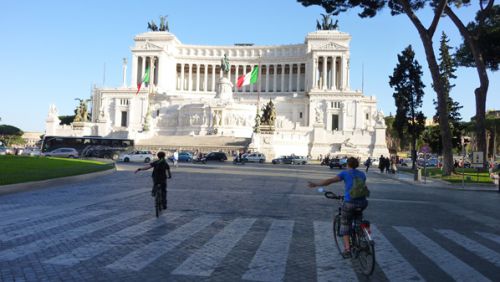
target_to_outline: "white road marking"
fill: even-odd
[[[317,282],[344,281],[358,281],[358,279],[349,260],[343,259],[336,247],[333,236],[333,226],[332,222],[328,222],[314,221],[314,233],[316,257]]]
[[[4,261],[8,261],[16,259],[38,251],[46,249],[62,242],[75,239],[115,224],[122,221],[145,214],[144,212],[134,211],[130,211],[109,218],[72,229],[61,233],[55,234],[49,237],[35,241],[24,245],[20,245],[10,249],[2,250],[0,253],[0,260]]]
[[[371,234],[375,244],[376,261],[387,277],[391,281],[426,281],[416,270],[401,254],[380,231],[375,225],[371,224]]]
[[[253,218],[236,218],[220,232],[216,235],[202,247],[194,253],[172,272],[172,274],[179,275],[209,276],[237,243],[248,231],[256,220]]]
[[[436,231],[445,237],[453,241],[457,244],[463,247],[469,251],[486,260],[492,263],[498,267],[500,267],[500,254],[471,239],[452,230],[446,229],[440,229]]]
[[[261,281],[279,281],[283,280],[285,273],[288,254],[293,232],[294,221],[290,220],[273,220],[273,221],[265,237],[252,260],[249,266],[249,270],[245,272],[242,278],[246,280]]]
[[[163,236],[157,241],[151,243],[142,248],[135,250],[124,257],[105,267],[112,269],[125,270],[139,271],[154,261],[161,256],[167,253],[198,232],[210,225],[219,218],[216,216],[209,215],[205,216],[201,216]]]
[[[490,280],[465,263],[460,260],[436,243],[412,227],[404,227],[394,226],[395,229],[408,239],[409,242],[415,246],[426,256],[451,277],[457,281],[490,281]]]
[[[170,212],[168,213],[164,213],[158,218],[152,218],[136,225],[131,226],[109,235],[98,242],[93,242],[73,250],[71,252],[60,255],[45,261],[46,263],[71,266],[94,257],[107,251],[118,245],[127,243],[133,238],[143,234],[157,227],[167,224],[167,222],[172,221],[181,216],[182,213]]]

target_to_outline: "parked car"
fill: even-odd
[[[245,162],[255,162],[264,163],[266,159],[265,155],[261,153],[249,153],[251,154],[246,154],[242,156],[242,160]]]
[[[2,146],[0,146],[0,155],[6,155],[6,147]]]
[[[59,149],[51,150],[53,151],[43,153],[43,156],[50,157],[59,157],[74,158],[78,158],[79,156],[79,154],[77,150],[73,148],[57,148]]]
[[[347,158],[341,158],[335,157],[330,160],[330,169],[333,169],[335,167],[340,169],[348,167],[347,166]]]
[[[40,156],[41,154],[41,153],[40,149],[36,148],[31,148],[33,149],[25,149],[22,153],[22,155],[29,156]]]
[[[213,160],[220,161],[222,162],[227,160],[227,157],[225,153],[223,152],[211,152],[207,154],[205,158],[207,162],[208,161],[212,161]]]
[[[152,161],[155,157],[153,153],[151,151],[139,150],[137,151],[132,151],[132,152],[120,155],[119,160],[123,161],[124,162],[143,162],[148,163]]]
[[[293,164],[304,165],[308,163],[308,161],[306,157],[302,156],[291,156],[292,160],[291,163]]]
[[[179,152],[178,155],[178,161],[181,162],[191,162],[193,159],[193,154],[189,152]],[[173,162],[173,155],[168,158],[168,159]]]
[[[293,160],[294,159],[290,156],[281,156],[272,160],[272,164],[291,164]]]

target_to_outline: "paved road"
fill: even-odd
[[[173,170],[173,179],[169,182],[168,211],[157,220],[154,216],[149,172],[132,173],[140,164],[120,164],[116,173],[77,184],[69,184],[36,191],[0,196],[0,281],[11,281],[263,281],[498,281],[500,270],[500,195],[496,193],[446,190],[407,185],[376,173],[369,173],[369,186],[372,192],[369,208],[364,215],[372,222],[372,232],[376,242],[377,266],[372,278],[368,279],[358,272],[355,262],[341,259],[334,249],[331,231],[331,219],[337,203],[306,187],[307,180],[327,178],[335,172],[320,166],[280,166],[252,164],[237,167],[230,163],[205,165],[182,164]],[[339,192],[343,186],[335,185],[332,190]]]

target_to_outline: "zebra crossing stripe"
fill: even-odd
[[[500,254],[471,239],[452,230],[445,229],[441,229],[436,231],[437,232],[473,253],[482,258],[492,263],[498,267],[500,267]]]
[[[136,216],[144,215],[146,212],[131,211],[99,221],[92,223],[70,230],[42,239],[24,245],[20,245],[10,249],[4,250],[0,252],[0,260],[5,261],[10,261],[53,246],[65,241],[76,239],[85,235],[99,230]]]
[[[317,280],[318,282],[341,281],[358,281],[358,279],[348,260],[343,259],[336,248],[333,236],[333,227],[331,222],[314,221],[314,234],[316,258]]]
[[[14,240],[15,239],[34,234],[48,230],[57,227],[70,223],[79,221],[98,216],[110,212],[108,211],[97,210],[99,211],[90,211],[86,213],[81,213],[73,215],[68,217],[38,224],[29,225],[24,228],[17,229],[7,232],[0,234],[0,241]]]
[[[246,280],[261,281],[282,281],[285,274],[286,264],[291,240],[293,232],[294,221],[290,220],[273,220],[273,221],[265,237],[252,260],[249,266],[249,270],[245,272],[242,278]]]
[[[150,191],[150,189],[140,189],[114,194],[110,194],[108,195],[95,197],[95,195],[86,200],[83,199],[73,203],[62,205],[52,206],[48,206],[44,207],[45,210],[39,212],[23,215],[23,217],[28,216],[30,218],[22,218],[18,215],[5,220],[1,220],[0,226],[10,226],[10,225],[22,222],[22,225],[25,226],[27,222],[50,216],[61,214],[66,214],[75,210],[79,208],[85,207],[89,205],[93,205],[103,203],[108,201],[112,201],[132,196]]]
[[[150,219],[138,224],[123,229],[104,238],[99,242],[88,244],[75,249],[68,253],[63,254],[50,259],[44,262],[46,263],[70,266],[75,265],[83,261],[87,260],[105,252],[116,246],[118,244],[122,244],[126,243],[136,236],[141,235],[157,227],[164,225],[168,222],[174,220],[182,215],[181,213],[171,212],[169,213],[163,213],[159,219],[155,218]]]
[[[176,247],[196,233],[202,230],[216,221],[219,217],[211,215],[204,215],[206,216],[201,216],[163,236],[157,241],[151,243],[142,248],[135,250],[124,257],[105,267],[112,269],[139,271],[154,261],[161,256],[167,253]]]
[[[500,222],[498,219],[488,216],[479,213],[471,210],[462,209],[464,208],[451,204],[442,204],[442,208],[443,207],[447,210],[458,215],[465,217],[471,220],[490,227],[497,229],[500,227]]]
[[[426,256],[436,264],[440,268],[450,276],[457,281],[490,281],[490,280],[454,256],[436,243],[414,228],[410,227],[395,226],[394,228],[412,244],[416,247]]]
[[[217,266],[238,242],[248,231],[256,220],[253,218],[238,218],[234,220],[220,232],[217,234],[201,248],[194,253],[171,273],[175,275],[211,276],[211,274]]]
[[[495,234],[484,232],[475,232],[479,235],[487,239],[497,243],[500,244],[500,236],[499,236]]]
[[[375,242],[375,246],[376,262],[383,271],[388,279],[391,281],[426,281],[415,269],[388,240],[375,225],[371,224],[372,237]]]
[[[29,206],[21,209],[12,210],[3,212],[2,213],[0,217],[0,221],[2,222],[2,225],[4,225],[4,219],[7,219],[23,217],[30,215],[36,214],[39,212],[48,208],[47,206]]]

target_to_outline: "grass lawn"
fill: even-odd
[[[437,168],[427,168],[427,175],[431,177],[438,178],[453,183],[462,183],[463,178],[465,183],[493,183],[493,179],[491,179],[488,172],[481,172],[477,173],[476,169],[472,168],[464,168],[466,169],[458,168],[455,173],[450,176],[442,177],[441,174],[441,169]]]
[[[43,180],[61,177],[77,175],[100,171],[111,169],[114,165],[97,161],[74,159],[37,157],[21,156],[14,156],[8,155],[6,156],[0,156],[0,185],[20,183],[32,181]]]

